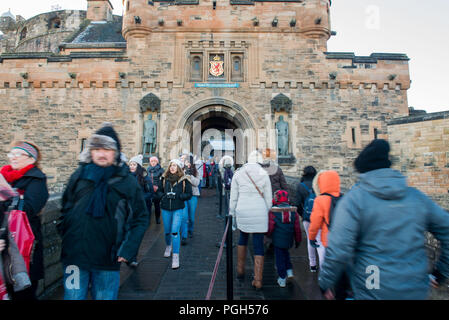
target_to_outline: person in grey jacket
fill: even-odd
[[[391,163],[388,158],[389,144],[386,140],[376,139],[371,142],[360,154],[354,163],[356,170],[361,173],[358,182],[339,202],[336,207],[328,239],[328,246],[326,254],[326,260],[319,277],[319,285],[327,299],[332,299],[334,295],[333,289],[343,272],[349,268],[349,277],[355,300],[380,299],[384,300],[401,299],[427,299],[431,283],[435,287],[449,276],[449,214],[433,202],[423,193],[407,185],[406,178],[399,172],[390,168]],[[428,263],[425,244],[425,231],[431,232],[441,243],[441,255],[433,272],[435,279],[429,280]]]

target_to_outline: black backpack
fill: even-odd
[[[330,230],[331,222],[332,224],[334,210],[336,206],[338,201],[342,198],[343,194],[340,194],[340,196],[336,197],[328,193],[323,193],[320,195],[326,195],[331,197],[331,202],[329,216],[329,224],[325,221],[324,221],[326,224],[329,230]]]

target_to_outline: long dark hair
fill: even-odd
[[[144,187],[145,183],[145,178],[148,174],[147,172],[140,164],[136,163],[137,165],[135,173],[137,180],[140,186]]]
[[[198,173],[195,163],[193,162],[193,158],[191,155],[189,159],[190,167],[191,168],[186,168],[186,174],[189,174],[195,177],[196,177]]]

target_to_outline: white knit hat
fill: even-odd
[[[132,157],[129,162],[134,162],[140,165],[141,166],[143,166],[143,155],[139,154],[139,155]]]
[[[178,159],[172,159],[169,164],[171,165],[171,163],[175,163],[179,167],[182,169],[184,168],[184,164]]]

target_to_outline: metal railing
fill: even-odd
[[[207,294],[205,300],[210,300],[211,295],[213,290],[219,265],[222,257],[224,245],[226,240],[226,263],[227,285],[227,300],[233,300],[233,270],[232,247],[233,247],[232,240],[232,215],[226,215],[227,221],[224,233],[221,242],[220,247],[214,269]]]

